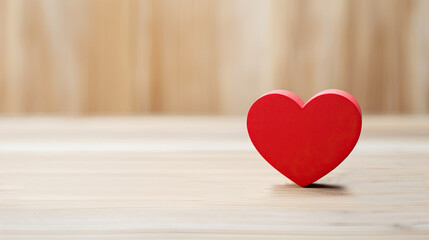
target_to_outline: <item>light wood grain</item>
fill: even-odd
[[[279,88],[290,89],[306,100],[319,91],[331,88],[346,90],[357,98],[366,113],[429,113],[429,72],[427,66],[429,59],[429,3],[425,0],[345,0],[310,1],[290,0],[148,0],[0,0],[0,113],[29,113],[48,112],[74,114],[172,113],[245,113],[252,101],[267,91]]]
[[[278,173],[261,158],[248,140],[244,118],[224,117],[101,117],[83,118],[34,117],[30,118],[0,118],[0,239],[221,239],[342,239],[346,237],[352,239],[428,239],[429,232],[429,117],[365,117],[361,139],[352,153],[345,162],[311,188],[298,187]]]

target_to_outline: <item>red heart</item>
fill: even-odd
[[[300,186],[306,186],[316,181],[337,167],[349,154],[357,143],[361,132],[362,116],[359,104],[349,93],[340,90],[332,89],[318,93],[305,103],[294,93],[284,90],[270,91],[258,99],[250,108],[247,119],[247,127],[250,138],[255,147],[265,160],[281,173]]]

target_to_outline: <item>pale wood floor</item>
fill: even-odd
[[[0,239],[203,239],[235,238],[244,239],[342,239],[346,236],[355,239],[365,238],[380,239],[429,239],[429,117],[365,117],[362,136],[356,148],[345,162],[311,188],[302,188],[294,185],[268,165],[253,148],[247,136],[244,117],[163,117],[67,118],[45,117],[16,118],[4,117],[0,119]]]

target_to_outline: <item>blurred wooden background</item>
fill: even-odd
[[[358,99],[365,113],[429,113],[429,1],[422,0],[408,1],[404,0],[316,1],[182,0],[125,1],[109,0],[0,0],[0,113],[28,113],[39,112],[75,114],[194,113],[245,113],[255,99],[268,90],[282,88],[294,91],[306,100],[318,91],[329,88],[339,88],[350,92]]]

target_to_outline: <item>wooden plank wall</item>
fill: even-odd
[[[0,0],[0,114],[45,113],[86,114],[189,113],[228,114],[245,113],[252,101],[268,90],[282,88],[294,91],[306,100],[318,91],[328,88],[339,88],[351,92],[361,103],[364,113],[429,113],[429,0],[367,0],[353,1],[329,0],[325,1],[241,0],[123,0]]]

